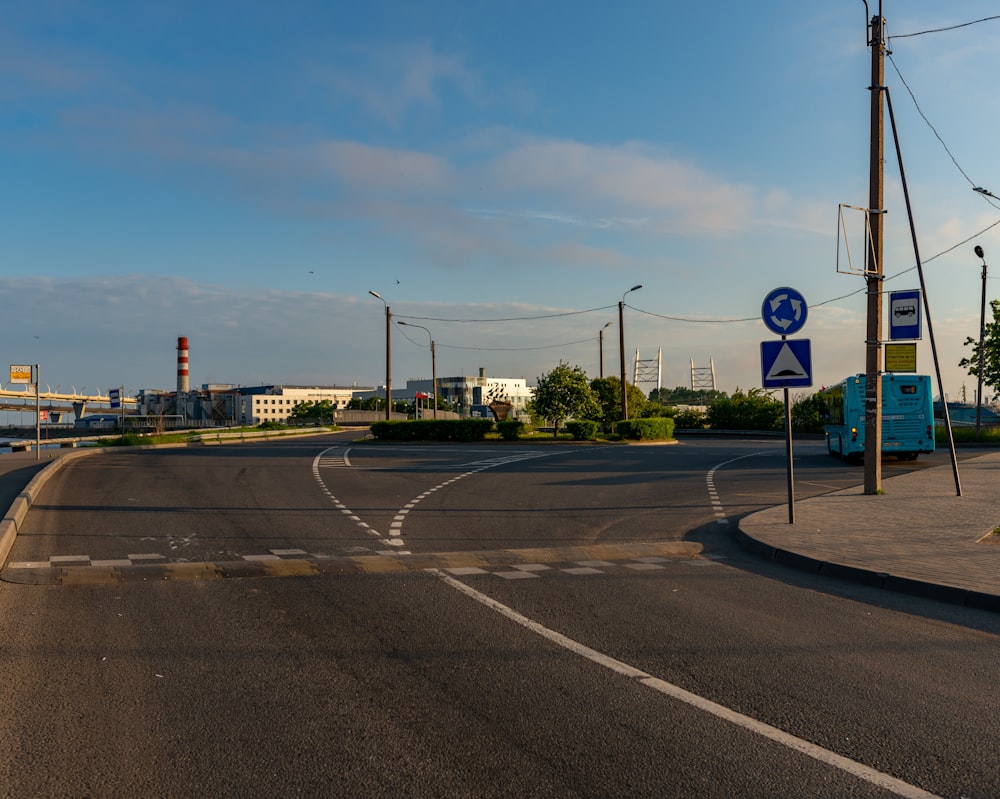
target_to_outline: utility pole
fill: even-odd
[[[881,492],[882,409],[881,339],[882,335],[883,230],[884,202],[884,79],[885,35],[880,3],[879,14],[871,18],[869,43],[872,57],[870,95],[871,106],[870,139],[870,190],[868,206],[869,242],[866,267],[867,293],[864,488],[865,494],[875,494]]]

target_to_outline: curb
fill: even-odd
[[[104,452],[103,448],[88,448],[60,454],[33,476],[25,488],[14,500],[0,522],[0,568],[5,564],[25,516],[48,480],[60,470],[66,461]]]
[[[745,549],[774,562],[799,570],[870,587],[951,604],[993,612],[1000,612],[1000,596],[906,577],[856,566],[850,566],[807,556],[767,544],[752,537],[740,527],[737,532],[737,540]]]

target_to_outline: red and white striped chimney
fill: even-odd
[[[189,393],[189,370],[188,341],[187,337],[179,337],[177,345],[177,395]]]

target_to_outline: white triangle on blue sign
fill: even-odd
[[[787,343],[783,342],[778,354],[765,377],[765,381],[793,378],[804,378],[810,377]]]

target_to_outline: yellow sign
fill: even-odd
[[[33,370],[31,365],[10,365],[10,382],[14,384],[32,384],[32,380]]]
[[[916,342],[912,343],[885,343],[885,372],[917,372]]]

